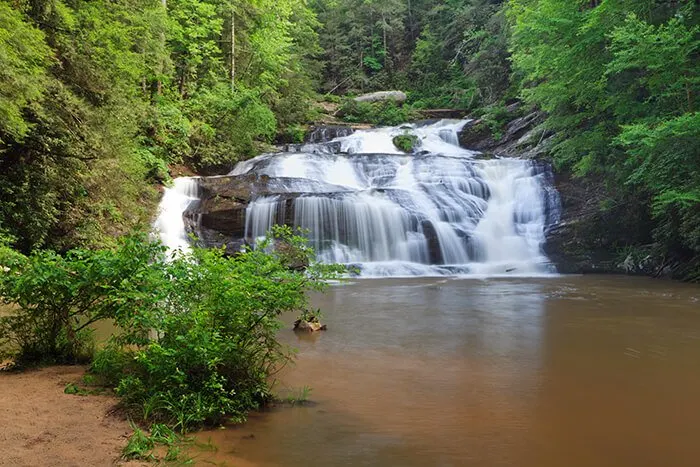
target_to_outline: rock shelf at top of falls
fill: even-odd
[[[358,131],[322,142],[297,146],[291,151],[267,154],[239,163],[231,173],[225,176],[178,179],[174,191],[189,195],[168,207],[165,197],[158,223],[164,239],[177,239],[169,246],[180,247],[188,231],[195,233],[205,246],[225,246],[229,252],[236,252],[245,244],[253,244],[275,224],[286,224],[309,230],[310,241],[321,261],[355,265],[366,276],[446,275],[451,274],[499,275],[504,274],[530,275],[551,273],[555,270],[542,252],[546,231],[559,220],[559,197],[552,184],[551,172],[547,164],[516,158],[478,160],[475,152],[459,147],[457,133],[466,121],[443,120],[427,125],[407,125]],[[413,134],[421,141],[414,154],[404,154],[392,144],[392,138],[402,134]]]

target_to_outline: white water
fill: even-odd
[[[328,144],[306,145],[297,153],[267,154],[238,165],[231,175],[253,173],[294,179],[295,190],[301,192],[292,205],[294,225],[311,230],[310,239],[321,261],[352,264],[360,268],[363,276],[396,276],[461,274],[484,275],[532,275],[550,273],[553,269],[542,252],[546,228],[558,217],[558,199],[554,190],[548,185],[547,174],[531,161],[516,159],[474,160],[476,153],[457,147],[457,133],[465,121],[441,121],[433,125],[418,127],[411,125],[360,131],[333,141],[340,146],[341,154],[334,154]],[[253,241],[266,233],[272,224],[284,218],[285,204],[276,197],[266,196],[253,201],[246,212],[246,240]],[[422,142],[417,154],[402,154],[392,143],[392,138],[407,131],[417,135]]]
[[[165,189],[163,197],[160,204],[158,216],[154,224],[154,229],[159,235],[162,242],[168,249],[170,253],[178,251],[189,252],[190,247],[183,217],[183,213],[190,203],[197,200],[198,188],[197,179],[192,177],[182,177],[174,180],[173,186]]]

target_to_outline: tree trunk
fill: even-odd
[[[235,11],[234,6],[232,1],[231,7],[230,30],[230,36],[231,34],[230,43],[230,81],[232,92],[235,87]]]
[[[162,83],[161,78],[165,72],[165,54],[167,50],[165,32],[161,31],[159,39],[162,47],[158,70],[158,77],[156,85],[156,89],[157,95],[162,95]],[[165,15],[167,16],[167,0],[161,0],[161,4]]]

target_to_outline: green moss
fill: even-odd
[[[392,141],[395,146],[400,150],[406,153],[414,152],[416,148],[420,146],[420,139],[416,135],[410,134],[403,134],[394,137]]]

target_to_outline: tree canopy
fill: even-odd
[[[517,100],[546,113],[544,128],[555,133],[551,156],[558,169],[606,186],[608,199],[599,209],[632,205],[630,211],[652,219],[652,226],[632,222],[625,229],[683,255],[697,256],[700,251],[700,156],[698,152],[698,5],[690,0],[386,0],[281,0],[0,0],[0,228],[24,251],[46,246],[58,250],[109,243],[113,236],[147,220],[157,197],[156,187],[168,179],[168,168],[181,163],[198,170],[226,166],[259,153],[260,147],[285,131],[299,139],[299,125],[313,120],[313,104],[319,95],[342,95],[395,88],[408,92],[407,108],[361,108],[352,117],[387,123],[408,118],[414,108],[454,108],[480,115],[499,125],[506,105]]]

